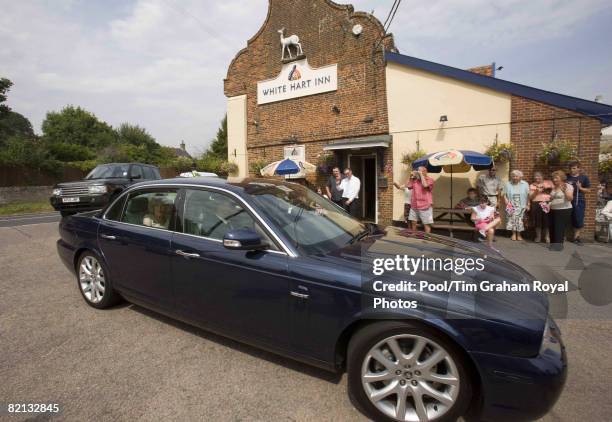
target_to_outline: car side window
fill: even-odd
[[[122,213],[126,198],[125,194],[124,196],[112,204],[110,208],[106,211],[105,216],[106,220],[116,221],[120,221]]]
[[[175,210],[175,204],[177,191],[157,190],[155,191],[139,191],[131,194],[127,201],[121,221],[126,223],[164,229],[170,229]]]
[[[151,180],[155,180],[156,178],[155,173],[152,167],[145,166],[143,167],[145,178],[146,179]]]
[[[246,209],[235,200],[227,195],[217,192],[202,190],[193,190],[187,189],[185,197],[182,228],[184,233],[215,239],[222,240],[226,232],[230,230],[245,228],[251,228],[258,232],[264,241],[269,244],[271,250],[279,250],[274,243]]]
[[[130,173],[130,177],[134,178],[138,178],[139,175],[141,179],[144,179],[144,176],[142,166],[136,165],[132,165],[131,168]]]

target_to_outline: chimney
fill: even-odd
[[[182,140],[180,144],[180,148],[184,151],[186,151],[186,146],[184,140]]]
[[[467,71],[478,74],[485,75],[483,76],[495,77],[495,63],[491,63],[493,64],[487,65],[479,66],[467,69]]]

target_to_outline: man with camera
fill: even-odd
[[[417,230],[417,226],[419,219],[424,226],[425,233],[430,233],[433,223],[433,197],[432,193],[434,184],[434,180],[427,175],[427,167],[421,166],[416,171],[412,171],[406,187],[412,191],[411,206],[409,216],[412,230]]]

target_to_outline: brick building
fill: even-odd
[[[601,127],[612,123],[612,107],[516,84],[495,78],[494,65],[477,67],[467,71],[398,54],[392,35],[385,35],[381,23],[371,14],[355,11],[351,5],[340,5],[328,0],[270,0],[266,20],[260,29],[237,54],[229,66],[224,88],[228,101],[228,135],[229,159],[238,164],[240,176],[255,175],[258,166],[295,154],[314,164],[336,163],[341,166],[350,166],[362,182],[362,218],[383,224],[402,219],[403,194],[393,188],[392,181],[404,181],[409,169],[402,162],[403,154],[419,149],[430,153],[449,148],[468,149],[483,152],[493,141],[513,143],[516,156],[502,172],[519,167],[529,179],[539,165],[534,158],[544,143],[560,138],[575,144],[586,172],[591,179],[596,180],[597,156]],[[444,207],[449,201],[449,180],[445,174],[437,176],[434,200]],[[455,179],[453,184],[458,200],[477,175],[473,171]],[[312,183],[323,186],[328,175],[323,172],[308,176]],[[587,217],[587,233],[592,233],[594,212]],[[596,194],[592,191],[586,200],[592,210]]]

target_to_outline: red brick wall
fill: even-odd
[[[226,97],[247,94],[247,156],[249,164],[262,157],[269,162],[282,158],[282,145],[306,144],[306,159],[315,165],[324,145],[333,139],[359,137],[389,133],[388,122],[385,79],[385,66],[381,47],[388,49],[394,48],[393,37],[388,34],[379,45],[383,32],[383,27],[377,19],[367,13],[355,12],[352,6],[339,5],[329,0],[270,0],[268,15],[261,29],[236,56],[229,67],[224,86]],[[280,39],[277,31],[284,27],[286,36],[297,34],[310,67],[316,68],[331,64],[338,64],[338,87],[337,91],[257,106],[257,82],[276,77],[282,69]],[[392,187],[379,190],[380,203],[379,208],[383,221],[390,221],[392,213],[391,201]],[[362,34],[357,37],[350,32],[355,24],[360,24],[363,28]],[[325,178],[321,175],[312,177],[312,182],[322,184]],[[339,109],[339,113],[333,111],[334,106]]]
[[[566,140],[572,143],[577,148],[583,172],[590,178],[592,186],[591,192],[586,195],[587,213],[585,219],[585,229],[583,233],[583,238],[593,239],[594,229],[599,144],[601,129],[601,124],[599,120],[587,117],[579,113],[516,96],[512,96],[511,111],[511,141],[514,147],[515,156],[511,164],[511,170],[517,169],[522,171],[525,175],[525,180],[532,182],[533,171],[541,171],[548,179],[552,171],[559,170],[567,171],[566,165],[548,166],[538,161],[537,156],[543,145],[552,141],[555,130],[559,140]]]

